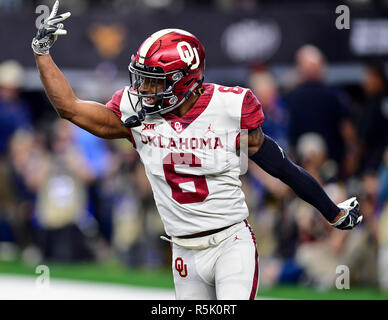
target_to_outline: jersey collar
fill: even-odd
[[[204,83],[202,86],[204,90],[203,94],[201,95],[191,109],[190,109],[181,117],[178,116],[170,112],[166,113],[161,115],[170,125],[177,133],[181,133],[194,121],[201,115],[208,105],[213,95],[214,89],[214,85],[212,84]]]

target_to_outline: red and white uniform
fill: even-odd
[[[264,118],[260,103],[249,89],[224,87],[216,84],[202,84],[205,67],[205,50],[198,38],[186,31],[178,29],[163,29],[154,33],[143,42],[129,66],[131,89],[126,87],[116,93],[108,105],[124,123],[131,124],[140,119],[134,110],[139,102],[146,116],[141,126],[130,129],[131,139],[142,160],[154,194],[155,201],[166,231],[172,243],[172,264],[176,299],[254,299],[257,293],[259,272],[255,238],[246,219],[248,212],[239,177],[246,167],[247,157],[246,131],[260,126]],[[178,117],[168,112],[184,104],[186,100],[201,84],[204,91],[195,104],[184,116]],[[157,96],[159,100],[153,104],[147,104],[148,98]],[[156,85],[147,91],[147,77]],[[193,234],[209,231],[200,236]]]
[[[146,174],[152,187],[156,204],[167,234],[171,236],[181,236],[224,227],[243,221],[249,215],[239,177],[240,173],[240,159],[236,152],[236,147],[241,129],[254,129],[261,125],[264,119],[260,103],[249,89],[238,87],[226,87],[215,84],[203,84],[204,91],[192,108],[181,118],[171,113],[147,115],[142,125],[131,129],[132,142],[144,163]],[[114,95],[107,104],[123,122],[131,109],[127,90],[127,86]]]
[[[172,265],[176,295],[176,299],[254,299],[258,289],[259,269],[255,238],[247,221],[248,211],[240,181],[241,165],[237,150],[239,146],[239,134],[244,130],[255,129],[261,125],[264,119],[260,103],[249,89],[237,87],[230,88],[214,84],[203,84],[204,91],[195,104],[183,117],[178,117],[171,113],[147,115],[142,126],[130,129],[132,142],[143,161],[147,175],[152,187],[156,204],[167,233],[172,238]],[[107,104],[123,122],[132,111],[129,101],[128,87],[117,92]],[[225,227],[232,226],[224,230],[208,236],[191,239],[180,239],[176,237]]]

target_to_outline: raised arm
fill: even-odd
[[[36,63],[40,73],[40,77],[48,97],[53,106],[61,117],[70,121],[80,127],[99,137],[110,139],[117,138],[129,138],[129,132],[127,128],[123,126],[120,120],[112,110],[97,102],[80,100],[75,95],[64,75],[56,65],[49,54],[45,55],[39,55],[35,54]]]
[[[112,110],[97,102],[82,100],[76,97],[64,75],[56,65],[49,53],[49,50],[56,40],[58,35],[63,35],[67,33],[63,28],[63,23],[58,23],[69,17],[70,13],[56,15],[57,13],[59,2],[56,1],[50,15],[40,27],[36,36],[33,40],[32,45],[36,62],[44,88],[49,99],[53,106],[61,117],[70,121],[80,127],[99,137],[110,139],[117,138],[130,138],[130,134],[127,128],[123,126],[120,119],[116,116]]]

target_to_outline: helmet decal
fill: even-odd
[[[190,64],[192,69],[196,69],[199,65],[200,62],[197,49],[194,47],[193,49],[190,45],[190,44],[185,41],[182,41],[177,44],[177,49],[181,59],[183,62],[187,63],[188,67]],[[182,47],[184,46],[188,49],[183,51]],[[195,64],[191,65],[195,56]]]

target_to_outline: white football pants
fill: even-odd
[[[254,299],[257,293],[259,278],[259,268],[255,237],[247,221],[245,220],[245,226],[214,246],[198,250],[185,248],[172,242],[172,265],[175,288],[176,299],[181,300],[233,300]]]

